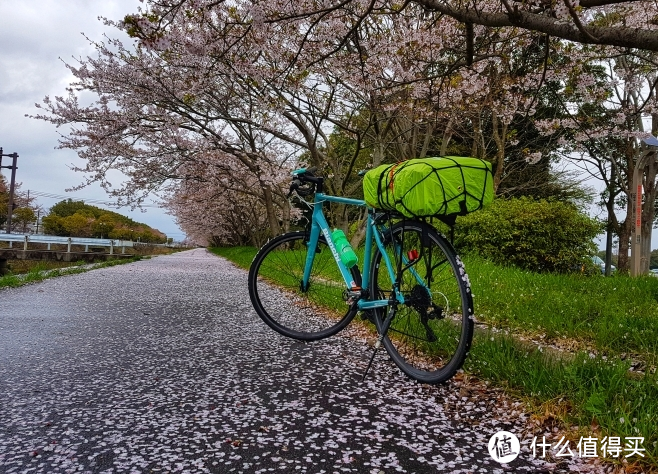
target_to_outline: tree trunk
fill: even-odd
[[[357,248],[363,241],[365,237],[366,231],[366,226],[367,212],[364,207],[360,215],[359,220],[359,224],[354,235],[350,238],[350,243],[353,248]]]
[[[261,184],[263,190],[263,194],[265,202],[267,217],[270,229],[272,236],[278,236],[281,232],[280,227],[277,216],[275,210],[273,200],[273,194],[271,189],[269,185],[265,185]]]
[[[481,147],[480,144],[482,139],[481,120],[479,113],[473,117],[474,134],[473,138],[471,155],[472,157],[483,158],[479,155],[481,150],[483,155],[484,151],[484,147]]]
[[[440,156],[445,156],[447,153],[447,148],[449,144],[450,140],[452,136],[452,125],[453,121],[451,116],[445,128],[442,139],[440,152]]]
[[[619,229],[619,243],[618,270],[627,274],[630,270],[630,258],[629,253],[631,237],[634,226],[633,217],[635,204],[632,199],[633,187],[633,176],[637,160],[634,139],[627,139],[624,154],[626,169],[625,183],[623,185],[623,190],[627,197],[627,201],[626,216]]]
[[[620,230],[618,235],[619,239],[618,266],[618,271],[624,273],[628,273],[630,269],[629,251],[632,225],[632,219],[630,218],[632,210],[631,208],[632,204],[629,199],[627,207],[627,218],[621,223]]]
[[[495,169],[493,187],[494,185],[494,193],[496,193],[502,179],[504,165],[505,147],[505,139],[507,132],[507,124],[501,122],[495,112],[492,112],[493,137],[497,147],[496,156]]]
[[[611,162],[610,179],[608,186],[608,198],[606,202],[607,217],[606,234],[606,243],[605,276],[611,276],[612,272],[612,257],[613,235],[617,233],[619,226],[615,213],[615,185],[617,178],[617,166],[613,159]]]
[[[282,216],[283,232],[286,233],[290,231],[291,209],[291,208],[290,204],[288,200],[284,200],[282,208]]]
[[[373,146],[372,164],[373,168],[379,166],[383,161],[385,154],[385,145],[379,139]]]
[[[430,142],[434,132],[434,127],[428,122],[423,141],[423,145],[417,157],[419,158],[423,158],[427,155],[429,147]]]

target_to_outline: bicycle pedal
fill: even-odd
[[[345,290],[343,293],[343,300],[350,306],[354,304],[361,298],[362,294],[360,289],[356,290]]]

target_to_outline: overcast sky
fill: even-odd
[[[94,40],[102,40],[104,31],[113,37],[120,37],[120,31],[105,27],[98,16],[121,20],[127,13],[135,13],[140,4],[139,0],[0,0],[0,124],[0,145],[6,153],[19,153],[17,181],[22,183],[21,189],[53,194],[63,198],[38,198],[45,210],[66,197],[82,200],[101,207],[97,202],[111,201],[102,189],[96,186],[73,192],[64,191],[83,182],[83,175],[69,170],[69,164],[82,164],[73,150],[56,150],[58,136],[56,126],[24,116],[38,112],[34,104],[42,101],[45,96],[63,95],[72,78],[63,62],[75,63],[75,58],[93,55],[94,51],[82,33]],[[145,208],[146,212],[132,211],[128,208],[112,209],[157,229],[180,241],[185,237],[172,218],[157,206]],[[3,169],[4,176],[9,179],[9,170]],[[3,165],[9,164],[9,158],[3,158]]]

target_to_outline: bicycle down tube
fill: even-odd
[[[324,215],[322,206],[323,202],[334,202],[347,205],[366,206],[365,201],[356,199],[331,196],[316,192],[315,199],[315,205],[313,212],[312,223],[302,285],[306,287],[309,281],[320,232],[323,234],[337,264],[348,290],[353,290],[357,288],[350,272],[340,258],[331,236],[330,227]],[[381,252],[391,281],[395,281],[395,272],[388,255],[384,250],[384,245],[381,237],[376,230],[373,213],[369,210],[367,218],[364,258],[363,266],[364,272],[362,284],[362,288],[369,288],[369,272],[373,240]],[[388,298],[379,300],[359,300],[357,306],[360,311],[388,306],[389,302]],[[404,304],[404,297],[400,292],[396,292],[396,298],[399,304]]]

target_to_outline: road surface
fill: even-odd
[[[441,388],[421,385],[404,377],[382,352],[365,382],[360,379],[371,350],[356,328],[319,343],[301,343],[281,337],[262,323],[251,307],[246,288],[246,272],[200,248],[171,255],[54,279],[14,289],[0,289],[0,473],[231,473],[293,472],[298,473],[445,473],[546,472],[594,472],[594,467],[574,458],[557,466],[531,456],[527,416],[500,392],[470,383],[461,375]],[[522,444],[519,458],[503,466],[490,457],[486,444],[499,429],[518,434]]]

